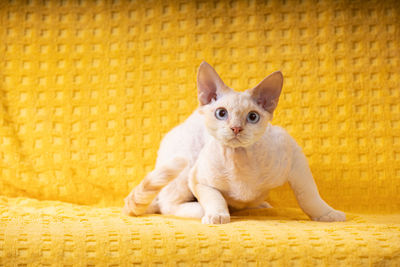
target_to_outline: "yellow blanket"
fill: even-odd
[[[0,2],[0,266],[92,266],[164,265],[257,266],[327,265],[331,266],[360,265],[399,266],[400,261],[400,7],[397,1],[262,1],[139,1],[111,0],[88,1],[21,1]],[[269,200],[275,209],[235,213],[232,224],[217,226],[202,226],[199,221],[157,215],[126,217],[120,214],[124,196],[153,168],[159,143],[164,134],[187,117],[197,106],[195,77],[198,65],[203,59],[212,64],[230,87],[240,90],[251,88],[272,71],[281,69],[285,78],[283,91],[273,123],[285,127],[304,149],[322,196],[333,207],[347,212],[350,221],[343,223],[313,223],[300,211],[288,186],[272,191]]]

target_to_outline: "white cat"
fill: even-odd
[[[146,213],[161,213],[185,217],[202,218],[202,222],[208,224],[226,223],[230,221],[229,209],[239,209],[261,207],[271,207],[264,201],[269,190],[283,184],[288,181],[295,194],[300,207],[314,221],[345,221],[345,214],[332,208],[321,198],[302,150],[284,129],[270,124],[273,112],[276,108],[283,84],[282,72],[274,72],[252,89],[242,92],[237,92],[226,86],[213,68],[204,61],[199,68],[197,80],[200,106],[185,122],[171,130],[161,142],[155,169],[147,175],[144,179],[125,199],[124,213],[131,215],[138,215]]]

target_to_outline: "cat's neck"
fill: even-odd
[[[225,153],[230,154],[244,154],[252,150],[251,147],[254,145],[252,145],[248,147],[232,147],[224,145],[221,144],[221,148]]]

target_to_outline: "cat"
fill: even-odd
[[[271,207],[265,200],[269,190],[284,184],[288,181],[302,210],[314,221],[345,221],[345,214],[329,206],[320,196],[312,175],[306,158],[298,144],[284,129],[270,124],[280,96],[283,84],[283,74],[279,71],[270,74],[255,87],[243,92],[237,92],[227,86],[213,68],[207,62],[202,62],[198,70],[197,81],[199,106],[187,120],[167,133],[161,142],[155,167],[125,199],[124,213],[130,215],[157,213],[201,219],[203,224],[220,224],[230,222],[229,209],[236,210],[248,208],[266,208]]]

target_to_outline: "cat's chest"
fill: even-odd
[[[215,161],[214,170],[216,170],[216,177],[212,181],[214,187],[219,189],[230,204],[239,206],[243,203],[250,203],[265,196],[269,189],[282,185],[286,180],[286,175],[290,162],[290,154],[284,143],[282,144],[277,143],[268,145],[261,142],[251,149],[228,149],[220,150],[219,160]]]
[[[221,170],[220,175],[221,180],[223,180],[227,183],[227,187],[235,191],[239,191],[246,190],[250,192],[260,190],[260,186],[264,181],[265,175],[263,169],[259,166],[265,165],[265,161],[261,158],[257,157],[251,153],[241,152],[237,152],[233,155],[227,155],[219,162],[217,164]]]
[[[229,165],[225,165],[217,175],[219,176],[212,180],[211,185],[222,193],[229,206],[240,209],[246,207],[250,203],[263,198],[266,194],[267,190],[265,187],[262,173],[256,168],[252,168],[251,164],[247,166],[235,166],[235,168],[229,168]]]

